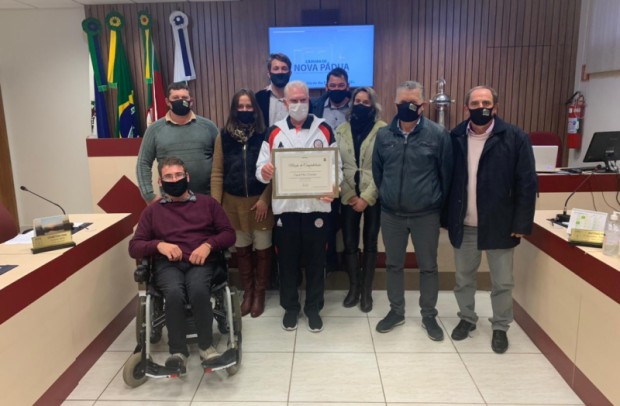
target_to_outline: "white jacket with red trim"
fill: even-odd
[[[295,127],[288,116],[283,120],[276,122],[267,132],[266,138],[262,145],[256,166],[256,178],[264,183],[270,183],[262,177],[261,171],[263,166],[272,161],[271,152],[273,148],[312,148],[337,147],[336,140],[331,128],[326,124],[324,120],[310,114],[300,128]],[[277,215],[287,212],[309,213],[314,212],[331,212],[331,204],[323,202],[316,198],[306,198],[302,199],[272,199],[272,205],[273,213]],[[339,182],[342,178],[342,161],[339,156]]]

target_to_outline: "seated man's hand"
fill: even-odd
[[[168,243],[164,242],[160,242],[157,246],[157,250],[163,255],[167,257],[169,261],[173,262],[182,260],[182,252],[179,247],[175,244]]]
[[[320,201],[326,203],[332,203],[334,199],[333,197],[329,196],[324,196],[319,198]]]
[[[203,243],[194,250],[191,254],[189,258],[189,263],[196,265],[204,265],[205,261],[211,252],[211,247],[208,243]]]
[[[261,174],[264,180],[266,181],[270,181],[273,176],[274,171],[274,167],[272,163],[268,161],[261,169]]]

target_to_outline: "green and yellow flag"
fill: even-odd
[[[113,11],[106,16],[106,21],[107,25],[110,30],[110,44],[108,64],[108,81],[110,88],[117,88],[117,119],[116,124],[115,137],[120,138],[131,138],[140,136],[139,123],[135,103],[135,95],[128,62],[122,40],[121,31],[124,25],[124,18],[120,13]]]

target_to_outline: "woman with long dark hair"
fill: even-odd
[[[256,163],[266,132],[263,116],[252,90],[242,89],[233,95],[229,116],[225,126],[216,140],[215,145],[211,182],[211,196],[221,203],[236,232],[236,255],[239,273],[244,293],[241,309],[242,316],[251,313],[252,318],[260,316],[264,310],[265,296],[271,265],[271,253],[273,218],[271,207],[271,187],[255,179]],[[256,257],[256,267],[253,266],[253,251]]]

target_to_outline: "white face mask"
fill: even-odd
[[[305,121],[308,115],[309,111],[309,103],[294,103],[289,105],[288,109],[290,117],[295,121],[300,122]]]

